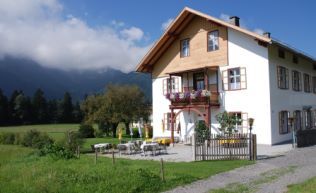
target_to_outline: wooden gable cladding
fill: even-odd
[[[222,26],[218,24],[201,17],[195,15],[186,25],[183,29],[174,39],[168,46],[160,56],[156,60],[152,65],[153,67],[152,72],[153,78],[167,76],[167,74],[173,72],[193,69],[198,68],[214,66],[224,66],[228,64],[228,54],[227,27]],[[219,50],[207,52],[207,35],[209,31],[213,31],[218,29],[219,33]],[[180,56],[180,40],[190,38],[190,56],[182,58]]]

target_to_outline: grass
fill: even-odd
[[[288,193],[315,193],[316,191],[316,177],[314,177],[302,183],[290,185],[288,187]]]
[[[41,125],[32,125],[14,126],[0,127],[0,132],[13,132],[24,133],[28,131],[33,129],[37,130],[41,132],[45,132],[51,137],[56,140],[59,140],[63,138],[66,131],[77,131],[79,128],[79,124],[45,124]]]
[[[33,153],[32,149],[8,145],[0,145],[0,193],[11,192],[39,193],[46,192],[74,193],[85,192],[132,192],[160,192],[177,186],[182,185],[226,171],[253,163],[245,160],[227,161],[215,161],[171,163],[166,161],[165,166],[165,183],[160,180],[160,163],[156,161],[116,159],[115,166],[110,158],[100,157],[97,164],[94,164],[94,156],[82,155],[80,159],[62,160],[55,160],[49,156],[43,157],[39,157]]]
[[[43,125],[32,125],[16,126],[0,127],[0,132],[11,132],[24,133],[28,131],[33,129],[37,130],[41,132],[45,132],[46,133],[55,140],[57,141],[63,139],[65,135],[65,132],[70,131],[76,131],[78,130],[80,125],[78,124],[45,124]],[[106,137],[102,138],[87,138],[84,143],[82,151],[90,151],[91,149],[90,145],[98,143],[105,143],[118,144],[119,142],[118,138]],[[131,140],[129,139],[131,138],[126,137],[125,138],[124,135],[122,140],[127,141]],[[122,127],[125,126],[121,124],[118,126]],[[94,125],[95,129],[98,126]]]
[[[260,177],[247,183],[233,183],[226,186],[226,187],[213,190],[210,191],[210,193],[253,193],[257,191],[260,186],[260,185],[270,183],[276,180],[280,177],[293,172],[298,167],[296,166],[288,166],[290,167],[279,168],[271,170],[268,171],[261,174],[260,173]]]

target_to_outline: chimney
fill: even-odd
[[[271,33],[269,32],[264,32],[263,35],[264,36],[268,38],[271,38]]]
[[[240,25],[240,21],[239,23],[240,18],[236,16],[232,16],[231,18],[230,16],[230,23],[234,25],[239,27]]]

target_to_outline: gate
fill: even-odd
[[[194,133],[193,137],[194,141],[193,144],[193,148],[194,160],[198,161],[203,160],[232,160],[241,159],[256,160],[257,156],[257,151],[256,134],[227,134],[223,135],[213,134],[210,135],[207,140],[199,139]]]

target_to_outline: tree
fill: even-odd
[[[17,123],[20,124],[28,124],[32,123],[32,106],[30,98],[25,96],[23,92],[20,92],[20,94],[16,96],[15,100],[14,101],[14,117],[17,118]]]
[[[1,126],[6,125],[9,123],[9,118],[8,114],[9,112],[8,105],[8,101],[7,97],[3,94],[2,90],[0,88],[0,124]]]
[[[45,98],[44,93],[41,89],[38,89],[35,93],[33,97],[32,104],[33,110],[34,122],[37,123],[47,123],[48,121],[47,104],[47,102]]]
[[[229,112],[224,111],[223,113],[218,113],[220,114],[216,115],[216,118],[220,125],[220,130],[225,133],[231,134],[237,131],[234,130],[237,123],[241,121],[237,117],[233,115],[228,113]]]
[[[53,99],[54,100],[49,100],[47,104],[47,107],[48,119],[50,123],[57,123],[58,121],[58,105],[57,100]]]
[[[72,100],[71,96],[69,92],[65,92],[63,99],[60,104],[59,106],[60,122],[65,123],[72,123],[73,121],[73,107]]]
[[[79,102],[76,102],[73,108],[73,122],[78,123],[82,122],[83,118],[83,113],[80,107],[80,106]]]
[[[82,108],[85,114],[85,121],[89,122],[100,123],[100,122],[107,123],[111,125],[112,135],[114,138],[116,135],[116,131],[117,125],[121,122],[125,122],[128,126],[128,123],[139,118],[144,115],[145,101],[144,93],[137,86],[123,85],[109,85],[106,92],[102,94],[93,96],[89,96],[82,104]]]
[[[15,101],[16,97],[23,91],[14,90],[11,95],[10,97],[8,110],[9,120],[10,124],[13,125],[20,124],[19,122],[19,118],[18,118],[16,113],[15,110]]]

